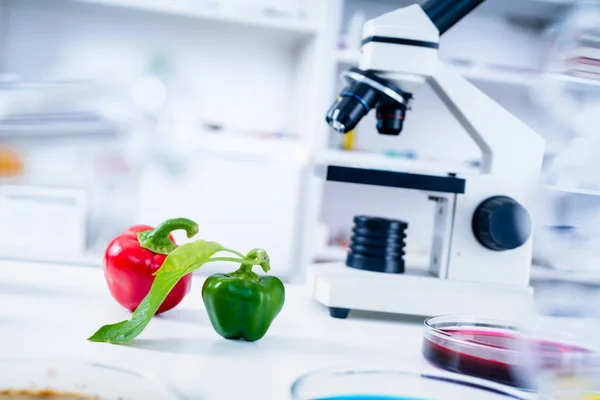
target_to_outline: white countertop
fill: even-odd
[[[130,315],[110,297],[100,268],[3,261],[0,265],[0,353],[4,357],[20,356],[49,358],[58,357],[78,358],[134,368],[148,369],[167,378],[192,399],[232,399],[242,397],[252,399],[289,399],[290,386],[296,378],[312,370],[330,367],[383,366],[394,366],[401,369],[434,371],[421,356],[422,322],[354,313],[346,321],[329,318],[328,310],[310,299],[302,285],[287,285],[286,305],[263,339],[253,343],[223,339],[214,332],[209,322],[201,297],[202,277],[195,277],[192,290],[177,308],[154,319],[142,334],[128,345],[119,346],[102,343],[93,343],[85,340],[102,325],[128,319]]]

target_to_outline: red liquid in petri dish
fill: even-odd
[[[439,329],[439,331],[461,341],[459,343],[438,337],[425,337],[423,344],[423,355],[433,366],[448,371],[468,375],[493,381],[502,384],[524,389],[531,389],[519,373],[515,355],[519,345],[517,336],[513,333],[503,331],[454,328],[450,329]],[[567,353],[589,354],[590,350],[557,342],[539,340],[534,343],[539,347],[535,353],[539,355],[542,368],[550,368],[559,366]]]

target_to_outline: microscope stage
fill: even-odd
[[[360,270],[347,267],[344,263],[313,264],[308,271],[308,280],[311,297],[329,308],[332,316],[338,318],[345,318],[350,310],[358,310],[420,316],[433,316],[453,314],[506,319],[516,319],[533,306],[533,289],[528,286],[514,286],[469,282],[464,282],[440,279],[429,275],[426,269],[407,267],[405,274],[392,274]]]

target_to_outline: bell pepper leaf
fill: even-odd
[[[218,243],[201,240],[198,240],[193,242],[182,245],[168,255],[160,269],[155,272],[155,276],[171,272],[179,272],[186,271],[191,266],[199,262],[206,261],[215,254],[222,251],[227,250]]]
[[[199,268],[215,254],[226,249],[218,243],[198,240],[191,243],[184,244],[173,251],[168,255],[160,269],[155,273],[156,277],[148,294],[134,312],[131,319],[102,327],[87,340],[96,342],[106,342],[116,344],[125,343],[137,337],[145,328],[169,293],[181,278]],[[214,260],[228,261],[224,258],[215,258]]]
[[[173,282],[168,288],[168,282],[166,275],[157,285],[153,285],[150,292],[142,301],[136,309],[132,316],[131,320],[127,320],[112,324],[103,326],[87,340],[97,342],[106,342],[116,344],[125,343],[137,337],[146,327],[162,302],[152,301],[152,299],[164,299],[177,282],[180,277],[173,274],[170,277]],[[158,296],[152,292],[154,288],[155,293],[162,289],[165,296]],[[152,303],[156,304],[154,308]]]

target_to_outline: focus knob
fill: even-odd
[[[475,236],[480,243],[486,248],[497,251],[511,250],[519,247],[525,243],[531,235],[532,227],[531,219],[527,210],[512,198],[504,196],[496,196],[487,199],[479,205],[475,211],[472,222],[472,228]]]

